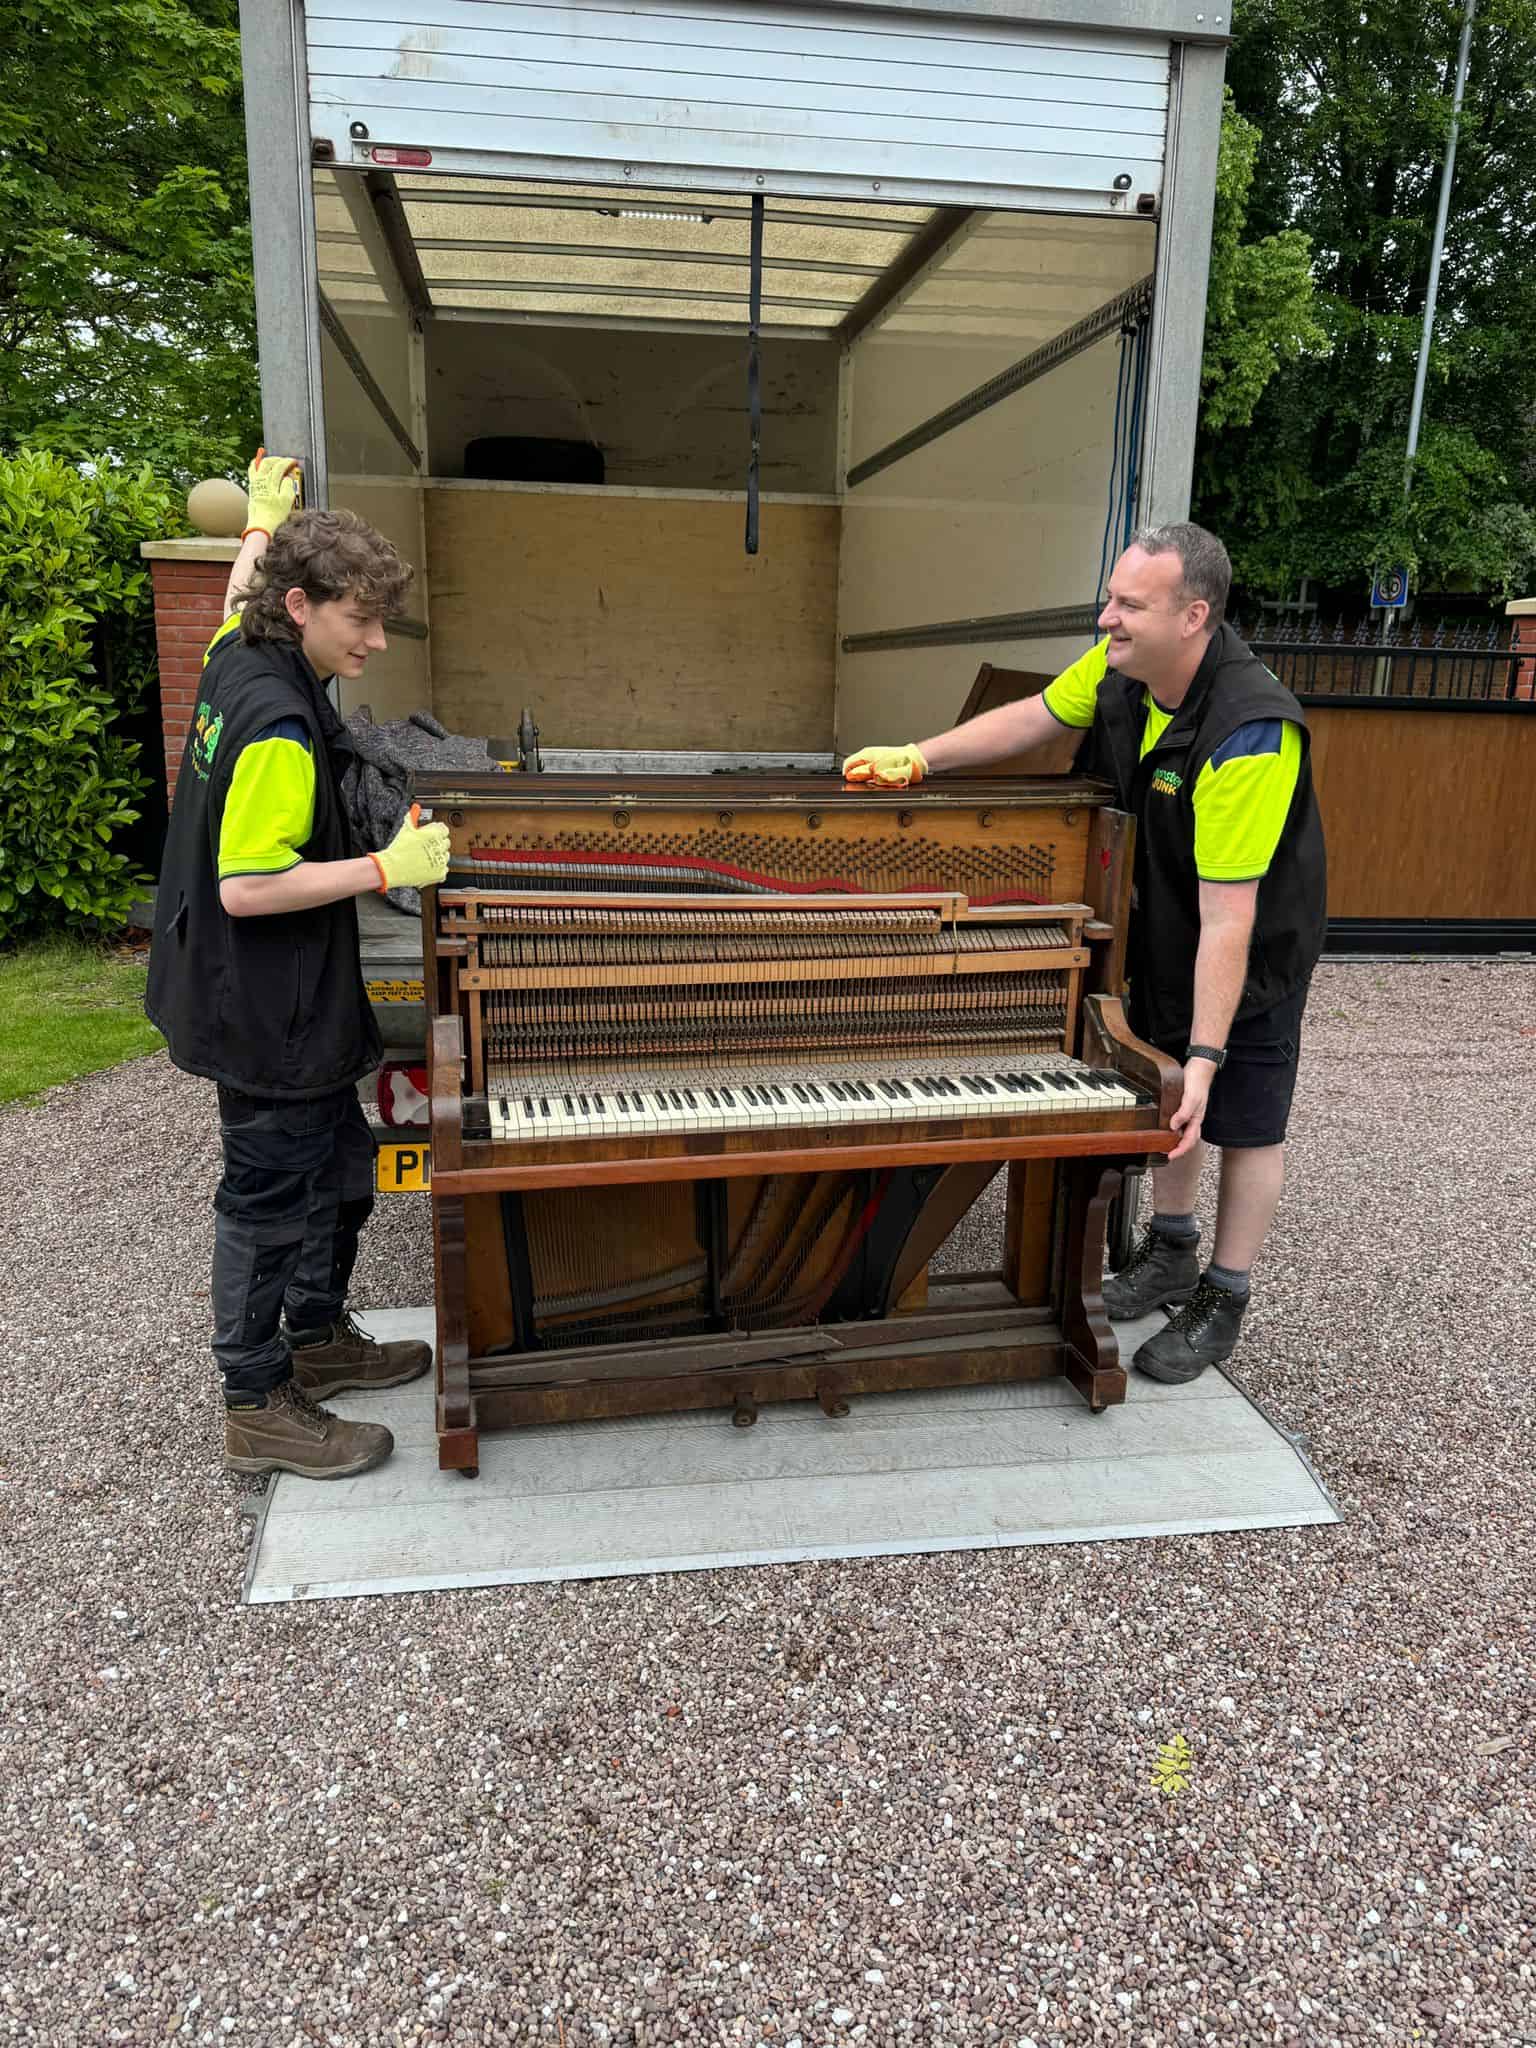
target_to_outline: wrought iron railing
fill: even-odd
[[[1536,705],[1536,659],[1531,650],[1510,647],[1502,622],[1458,621],[1418,623],[1387,636],[1378,615],[1352,624],[1273,614],[1246,622],[1232,621],[1250,646],[1298,697],[1408,700],[1448,705]]]

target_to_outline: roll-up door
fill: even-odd
[[[333,143],[338,165],[388,161],[392,151],[431,153],[431,172],[492,176],[515,156],[520,176],[608,176],[677,185],[1043,208],[1132,213],[1140,195],[1160,192],[1168,99],[1168,45],[1155,39],[945,16],[720,0],[544,5],[528,0],[308,0],[305,15],[313,137]]]

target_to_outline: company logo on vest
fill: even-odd
[[[1169,796],[1176,795],[1182,784],[1182,775],[1170,769],[1159,769],[1154,771],[1150,786],[1152,792]]]

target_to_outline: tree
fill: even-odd
[[[0,361],[0,450],[41,446],[73,459],[144,461],[183,478],[239,467],[260,435],[236,0],[7,0],[0,41]]]
[[[1202,424],[1207,430],[1248,425],[1263,392],[1281,367],[1327,351],[1328,335],[1316,318],[1308,236],[1289,227],[1246,242],[1242,240],[1261,139],[1258,128],[1237,112],[1229,89],[1225,96],[1219,148],[1202,378]]]
[[[1420,452],[1409,502],[1402,497],[1406,435],[1462,16],[1460,0],[1377,0],[1343,11],[1320,0],[1248,0],[1228,70],[1236,108],[1261,131],[1247,202],[1247,223],[1263,237],[1306,227],[1326,349],[1282,361],[1253,408],[1250,428],[1208,406],[1196,470],[1200,514],[1229,537],[1240,582],[1283,595],[1303,576],[1363,585],[1375,567],[1406,561],[1421,588],[1511,589],[1536,572],[1536,268],[1530,262],[1536,207],[1536,0],[1485,0],[1478,17],[1458,150]]]

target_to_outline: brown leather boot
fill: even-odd
[[[415,1379],[430,1369],[434,1358],[430,1344],[410,1339],[381,1344],[364,1335],[349,1312],[345,1314],[320,1341],[292,1345],[291,1352],[295,1381],[307,1394],[323,1400],[348,1391],[369,1391],[393,1387]]]
[[[317,1406],[292,1380],[269,1391],[263,1407],[227,1411],[225,1467],[227,1471],[253,1473],[284,1471],[308,1478],[329,1479],[353,1476],[381,1464],[394,1449],[392,1433],[381,1424],[344,1420]]]

